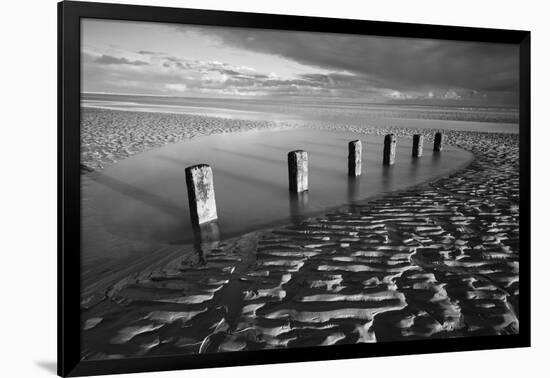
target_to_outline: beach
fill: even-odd
[[[174,100],[159,98],[84,94],[83,106],[81,118],[81,149],[83,170],[98,169],[141,152],[168,144],[201,136],[239,131],[310,126],[314,128],[330,128],[335,126],[357,128],[374,133],[379,129],[398,128],[420,128],[428,137],[436,130],[450,130],[475,131],[481,129],[496,133],[518,133],[518,109],[494,108],[427,107],[415,106],[410,107],[338,103],[324,103],[298,101],[294,104],[251,101],[231,101],[227,99],[212,101],[205,99],[192,101],[185,99]],[[194,106],[183,106],[188,103]],[[244,111],[251,108],[255,111]]]
[[[85,273],[82,303],[83,359],[119,358],[140,355],[168,355],[295,347],[518,333],[519,326],[517,306],[519,292],[519,138],[517,133],[462,131],[445,129],[445,144],[473,153],[473,160],[454,172],[419,184],[366,199],[344,203],[325,212],[220,240],[191,244],[163,246],[106,234],[92,224],[96,238],[112,238],[113,253],[125,253],[124,248],[152,248],[161,258],[122,269],[99,264]],[[132,156],[168,145],[210,135],[261,130],[345,131],[357,134],[357,138],[394,133],[399,139],[418,133],[425,135],[425,149],[431,145],[434,129],[415,127],[427,122],[426,117],[377,118],[372,123],[321,121],[288,118],[268,120],[225,118],[204,115],[83,108],[81,124],[82,140],[82,178],[84,184],[107,167]],[[478,120],[467,111],[464,117],[455,114],[442,120],[432,114],[428,119],[436,123],[499,121],[482,115]],[[105,280],[101,275],[107,270],[116,280]],[[83,198],[83,214],[92,213]]]
[[[83,108],[81,126],[81,161],[84,171],[92,169],[101,169],[106,165],[114,163],[138,153],[168,144],[197,137],[220,133],[228,133],[237,131],[262,129],[277,126],[272,122],[237,120],[181,114],[114,111],[103,109]]]

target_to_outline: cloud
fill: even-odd
[[[456,92],[458,91],[452,90],[448,90],[443,96],[444,99],[458,99],[463,98]]]
[[[270,54],[289,59],[304,65],[316,67],[337,72],[349,72],[362,79],[365,83],[378,88],[389,88],[404,93],[411,91],[422,91],[427,94],[431,90],[450,90],[456,89],[489,93],[494,92],[517,93],[519,86],[519,50],[515,45],[404,38],[394,38],[324,33],[289,32],[251,29],[225,28],[203,28],[202,32],[220,39],[224,44],[250,51]],[[449,92],[448,99],[459,97]]]
[[[376,100],[384,99],[394,101],[410,99],[459,99],[458,90],[449,91],[433,90],[429,92],[401,91],[378,86],[378,81],[370,76],[343,71],[326,73],[309,73],[297,74],[295,78],[283,78],[274,73],[262,73],[251,67],[245,66],[235,66],[215,60],[208,61],[184,59],[174,56],[165,56],[154,60],[138,72],[127,67],[126,62],[136,62],[126,58],[113,58],[107,59],[105,54],[84,54],[84,62],[89,79],[84,83],[88,86],[90,82],[110,85],[113,91],[126,91],[122,88],[137,90],[141,88],[146,93],[202,94],[226,96],[331,96]],[[89,78],[98,75],[97,80]],[[108,62],[107,66],[103,62]]]
[[[162,52],[152,51],[144,50],[140,50],[136,52],[141,55],[158,56],[164,55],[166,54]]]
[[[99,64],[108,65],[126,65],[141,66],[148,65],[149,63],[139,60],[135,60],[133,61],[123,57],[116,57],[108,55],[103,54],[95,59],[95,62]]]
[[[279,57],[287,61],[290,67],[297,67],[294,72],[278,73],[276,67],[258,64],[253,59],[232,65],[222,60],[223,54],[212,54],[212,60],[185,59],[178,56],[177,50],[166,53],[145,48],[128,51],[94,47],[83,51],[83,63],[85,70],[85,89],[96,91],[125,91],[129,88],[137,93],[202,95],[215,96],[309,96],[351,98],[365,101],[465,103],[472,102],[517,104],[519,76],[518,48],[511,45],[349,35],[339,34],[292,32],[251,29],[213,28],[203,27],[198,33],[215,39],[221,50],[229,47],[232,51],[261,53]],[[182,44],[187,36],[182,34]]]
[[[171,90],[179,92],[184,92],[187,90],[187,86],[185,84],[177,83],[170,83],[165,85],[168,90]]]

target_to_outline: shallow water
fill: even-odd
[[[94,108],[114,110],[133,111],[156,113],[168,113],[185,114],[205,116],[211,116],[229,119],[241,119],[265,121],[266,120],[279,120],[283,118],[290,120],[295,117],[284,117],[279,114],[270,114],[254,111],[241,110],[221,107],[210,107],[183,105],[161,104],[153,104],[134,102],[95,100],[88,100],[84,103],[87,108]]]
[[[351,125],[384,128],[389,126],[449,130],[518,133],[519,116],[518,109],[513,107],[475,107],[442,105],[381,104],[357,102],[352,100],[304,99],[279,100],[271,99],[244,99],[196,98],[143,96],[83,93],[82,98],[82,107],[157,113],[183,114],[216,117],[226,119],[239,119],[255,121],[291,122],[319,124],[326,123],[337,125]]]
[[[363,176],[350,180],[347,175],[347,142],[358,138],[356,133],[300,129],[290,130],[252,131],[203,137],[142,153],[122,161],[97,174],[83,186],[83,197],[93,212],[93,222],[116,236],[126,240],[153,243],[182,244],[192,242],[194,236],[190,221],[184,171],[186,167],[200,163],[210,164],[213,170],[218,214],[217,225],[201,236],[208,238],[225,238],[254,230],[298,220],[338,206],[424,182],[454,170],[473,159],[470,153],[447,145],[440,155],[432,153],[430,143],[426,140],[423,158],[415,159],[411,157],[412,138],[398,138],[396,164],[390,168],[382,165],[383,136],[363,135]],[[309,155],[309,191],[297,196],[290,195],[288,188],[287,153],[296,149],[305,149]],[[110,248],[88,248],[84,245],[84,261],[92,261],[97,258],[116,258]],[[84,229],[88,229],[86,223],[92,221],[84,213],[83,220]]]

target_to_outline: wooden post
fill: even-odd
[[[384,139],[383,162],[384,165],[392,165],[395,163],[396,147],[396,138],[394,134],[387,134]]]
[[[422,156],[423,152],[423,146],[424,138],[423,136],[419,134],[415,134],[414,136],[413,134],[413,140],[412,155],[414,158],[418,158]]]
[[[434,136],[434,143],[433,150],[434,152],[438,152],[442,151],[443,135],[441,132],[437,132]]]
[[[288,152],[288,162],[289,184],[289,189],[291,192],[298,193],[308,190],[308,156],[306,151],[300,150]]]
[[[217,214],[214,187],[212,168],[206,164],[199,164],[185,169],[186,180],[189,203],[190,213],[193,226],[197,226],[217,219]]]
[[[348,148],[348,176],[353,177],[360,176],[362,167],[361,168],[362,158],[362,144],[360,140],[349,141]]]

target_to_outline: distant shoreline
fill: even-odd
[[[443,107],[461,109],[502,109],[519,111],[519,107],[513,107],[506,105],[484,105],[462,104],[454,104],[447,102],[434,103],[432,104],[408,102],[404,100],[391,102],[374,102],[352,101],[352,99],[328,98],[321,98],[317,101],[304,97],[290,97],[293,100],[297,100],[297,102],[310,103],[325,103],[340,104],[344,103],[365,105],[397,106],[437,107]],[[81,96],[99,96],[122,97],[154,98],[171,99],[169,98],[185,101],[194,101],[198,100],[203,101],[232,101],[236,102],[247,101],[266,101],[278,103],[288,103],[289,97],[285,96],[284,99],[273,97],[250,97],[242,96],[241,98],[229,97],[204,97],[182,96],[152,94],[130,93],[85,92],[81,92]]]

